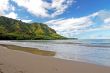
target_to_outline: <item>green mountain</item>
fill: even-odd
[[[64,39],[64,37],[58,34],[57,34],[55,30],[49,27],[45,24],[39,23],[25,23],[20,20],[17,20],[9,18],[2,16],[0,16],[0,39],[3,40],[36,40],[43,39],[43,40],[47,39],[45,40],[50,39]]]

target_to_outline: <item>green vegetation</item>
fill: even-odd
[[[38,48],[33,48],[23,47],[12,45],[1,45],[8,48],[9,49],[22,51],[27,52],[34,54],[45,56],[55,56],[56,53],[51,51],[47,51],[36,49]]]
[[[59,39],[64,39],[66,38],[56,33],[56,31],[54,29],[50,28],[45,24],[39,23],[25,23],[19,20],[17,20],[1,16],[0,17],[0,39],[3,40],[44,40]]]

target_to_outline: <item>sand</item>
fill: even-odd
[[[110,73],[110,67],[99,66],[97,65],[85,63],[73,61],[64,60],[60,59],[52,58],[54,57],[41,56],[25,52],[15,50],[7,49],[6,47],[0,46],[0,73]]]

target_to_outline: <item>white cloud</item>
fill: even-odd
[[[73,18],[65,19],[59,20],[61,19],[57,20],[52,20],[45,23],[49,24],[53,24],[53,27],[55,24],[56,28],[55,29],[60,31],[61,30],[72,29],[70,30],[75,29],[77,29],[87,27],[93,22],[87,17],[83,17],[81,18]],[[60,27],[57,27],[58,26]]]
[[[9,14],[3,15],[9,18],[20,20],[24,22],[28,23],[32,22],[32,20],[26,19],[20,19],[16,13],[14,12],[10,12]]]
[[[110,29],[110,23],[107,22],[110,22],[110,14],[109,16],[110,11],[105,10],[101,10],[101,11],[96,12],[87,16],[82,17],[78,18],[74,18],[62,19],[51,20],[47,22],[44,22],[54,29],[59,33],[67,37],[72,37],[79,34],[88,32],[93,31],[99,30]],[[99,24],[98,22],[100,22],[101,21],[103,22]]]
[[[104,20],[105,23],[109,23],[110,25],[110,18],[108,18]]]
[[[88,36],[90,40],[91,39],[110,39],[110,35],[109,34],[107,35],[97,34],[93,34]],[[86,39],[88,37],[84,38],[84,37],[81,39]]]
[[[16,19],[20,19],[18,16],[18,14],[14,12],[16,7],[11,4],[10,4],[9,0],[0,0],[0,16],[7,16],[5,17]],[[22,19],[23,22],[31,22],[33,20],[30,20]],[[6,10],[8,13],[5,13]]]
[[[23,20],[21,21],[28,23],[32,22],[32,20],[21,19]]]
[[[92,22],[90,18],[89,17],[89,16],[85,16],[87,17],[75,18],[62,19],[52,20],[51,20],[45,23],[48,24],[49,24],[50,27],[54,29],[59,33],[67,37],[74,37],[72,36],[80,33],[83,31],[80,29],[86,28],[93,24],[93,20]]]
[[[72,4],[73,0],[52,0],[52,2],[50,3],[45,0],[46,1],[42,0],[13,0],[14,2],[18,4],[18,6],[21,6],[27,9],[27,11],[37,16],[46,17],[54,17],[63,13],[64,13],[65,10]],[[50,10],[54,11],[51,13],[49,13],[49,9]]]
[[[8,10],[9,8],[9,0],[0,0],[0,14],[3,14],[5,10]]]
[[[20,6],[21,6],[27,9],[27,11],[28,11],[33,14],[35,15],[47,17],[48,15],[48,14],[44,6],[45,4],[45,6],[49,5],[45,3],[41,0],[12,0],[15,2]]]
[[[11,11],[15,11],[15,6],[11,5],[10,4],[10,9]]]
[[[0,15],[5,16],[13,15],[12,18],[14,17],[15,19],[14,14],[15,16],[14,10],[15,12],[15,6],[13,6],[12,3],[11,5],[9,1],[11,0],[0,0]],[[8,12],[10,13],[5,13]]]
[[[5,15],[5,16],[10,18],[17,19],[18,17],[19,16],[15,13],[13,12],[9,12],[11,13]]]
[[[51,15],[52,17],[62,14],[68,7],[69,6],[72,4],[73,0],[53,0],[52,5],[51,3],[52,9],[53,7],[56,11]]]

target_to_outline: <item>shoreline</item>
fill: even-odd
[[[2,46],[0,46],[0,73],[110,73],[110,67],[106,67],[92,64],[85,63],[73,61],[64,60],[51,57],[47,56],[42,56],[29,53],[21,51],[16,50],[12,50]]]

